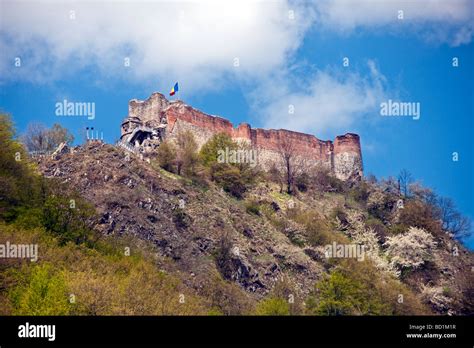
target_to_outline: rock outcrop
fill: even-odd
[[[216,133],[225,133],[235,140],[249,145],[256,150],[258,165],[267,170],[271,165],[281,163],[279,154],[282,142],[291,142],[295,155],[303,159],[308,167],[320,166],[328,169],[340,180],[360,179],[363,174],[362,158],[359,135],[350,133],[336,137],[334,142],[320,140],[313,135],[280,129],[253,129],[248,123],[242,123],[235,127],[229,120],[216,116],[208,115],[185,104],[181,101],[168,101],[161,93],[153,93],[147,100],[141,101],[134,99],[129,102],[129,114],[121,124],[121,142],[145,154],[150,154],[154,152],[162,141],[166,139],[173,139],[179,132],[188,130],[192,131],[199,146],[200,147]]]

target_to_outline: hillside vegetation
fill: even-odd
[[[0,124],[0,191],[0,243],[38,244],[38,260],[0,259],[0,310],[2,315],[148,315],[301,315],[397,315],[420,314],[472,314],[473,255],[455,240],[452,218],[449,222],[439,199],[432,191],[413,183],[405,193],[392,179],[378,181],[373,178],[353,183],[340,182],[323,170],[312,173],[300,173],[289,180],[276,167],[267,174],[244,163],[235,164],[219,163],[216,154],[219,147],[240,147],[222,134],[213,138],[197,154],[191,134],[184,134],[177,143],[166,143],[160,146],[158,156],[149,163],[119,148],[98,142],[91,142],[59,155],[32,160],[15,137],[10,119],[1,115]],[[326,246],[334,243],[363,245],[367,248],[362,259],[326,257]]]

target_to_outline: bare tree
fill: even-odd
[[[67,143],[71,143],[74,139],[73,135],[69,131],[58,124],[54,124],[49,130],[44,124],[38,123],[29,123],[26,132],[20,137],[30,152],[34,151],[43,152],[52,151],[63,142]]]
[[[410,194],[409,185],[414,182],[412,174],[407,170],[406,169],[402,169],[399,174],[398,176],[399,192],[403,194],[406,198]]]
[[[458,238],[464,237],[470,234],[471,230],[471,221],[466,217],[461,215],[457,209],[452,199],[444,197],[438,197],[437,203],[438,213],[442,222],[442,226],[444,230],[448,231]]]
[[[175,160],[178,175],[181,175],[183,170],[189,175],[193,175],[198,161],[198,156],[196,151],[197,145],[193,133],[188,131],[178,133],[176,141],[177,146],[176,151],[176,162]]]
[[[304,171],[305,165],[304,159],[297,155],[296,146],[295,141],[288,136],[285,136],[279,133],[279,137],[278,152],[283,163],[283,171],[285,178],[287,189],[287,194],[292,194],[296,177]]]
[[[29,151],[47,151],[49,147],[48,130],[43,124],[34,122],[28,124],[26,132],[21,137],[23,142],[26,146]]]

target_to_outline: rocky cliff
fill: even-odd
[[[248,123],[242,123],[235,127],[229,120],[216,116],[208,115],[187,105],[180,101],[168,101],[161,93],[154,93],[146,100],[142,101],[134,99],[129,102],[129,114],[121,124],[121,142],[132,147],[145,154],[153,153],[163,139],[176,137],[179,132],[188,130],[192,131],[200,148],[201,146],[216,133],[226,133],[235,140],[249,145],[257,151],[257,158],[259,165],[266,170],[273,164],[278,165],[280,161],[279,150],[283,141],[291,143],[296,156],[304,160],[309,169],[317,165],[327,168],[339,179],[344,180],[361,178],[363,174],[362,159],[359,135],[350,133],[336,137],[334,142],[321,140],[312,135],[280,129],[253,129]]]

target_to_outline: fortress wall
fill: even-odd
[[[129,118],[138,117],[144,123],[152,121],[154,122],[166,120],[166,137],[172,139],[181,131],[190,130],[194,135],[199,148],[215,134],[220,133],[225,133],[235,140],[249,144],[257,151],[259,164],[267,169],[274,163],[281,163],[279,151],[282,141],[291,142],[294,152],[299,158],[304,160],[308,166],[317,165],[328,168],[340,179],[345,180],[362,176],[362,158],[359,135],[350,133],[336,137],[334,142],[320,140],[313,135],[286,130],[260,129],[252,129],[249,124],[243,123],[234,128],[233,124],[228,120],[221,117],[208,115],[179,101],[168,102],[162,94],[154,93],[145,101],[132,100],[129,104]]]

